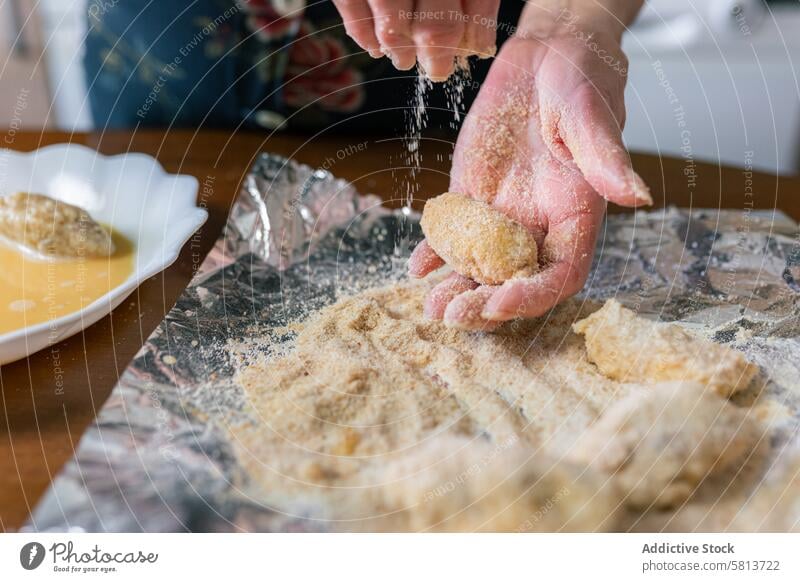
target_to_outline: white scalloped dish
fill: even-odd
[[[0,334],[0,365],[19,359],[56,343],[91,325],[112,311],[145,280],[163,270],[176,260],[182,247],[207,218],[207,212],[197,206],[198,182],[193,176],[168,174],[154,158],[144,154],[134,153],[106,156],[86,147],[73,144],[58,144],[27,153],[0,150],[0,197],[19,192],[39,193],[83,208],[96,221],[108,227],[129,242],[129,274],[115,279],[116,285],[84,307],[57,317]],[[59,270],[53,268],[48,285],[55,287],[67,283]],[[22,296],[14,302],[14,307],[24,309],[29,300]],[[9,273],[6,265],[5,277],[19,277],[25,274]]]

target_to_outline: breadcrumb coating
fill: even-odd
[[[615,300],[608,300],[602,308],[588,317],[574,324],[574,331],[585,336],[588,357],[607,377],[624,382],[666,382],[673,381],[696,382],[706,386],[721,396],[728,397],[746,388],[757,373],[758,368],[737,351],[693,335],[677,325],[653,322],[637,316],[633,311],[624,307]]]
[[[76,206],[39,194],[20,192],[0,198],[0,236],[35,253],[49,257],[100,257],[113,255],[115,248],[110,233],[102,226],[93,220],[87,212]]]
[[[651,506],[662,508],[673,507],[687,500],[705,479],[730,467],[739,468],[746,462],[763,437],[765,431],[754,417],[696,383],[690,382],[673,382],[653,386],[642,392],[633,394],[617,402],[593,425],[585,432],[576,448],[575,459],[612,473],[627,505],[645,509]]]
[[[421,221],[422,229],[431,248],[457,272],[484,285],[498,285],[509,279],[530,276],[538,270],[537,244],[532,234],[523,226],[487,204],[460,194],[448,192],[426,202]]]

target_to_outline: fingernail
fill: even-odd
[[[517,316],[513,313],[507,311],[490,308],[487,305],[481,313],[481,318],[491,321],[505,321],[513,319]]]
[[[382,51],[378,48],[369,48],[367,52],[370,56],[371,57],[375,59],[379,59],[383,57],[384,55]]]
[[[466,320],[462,320],[450,318],[445,317],[444,322],[445,326],[452,329],[456,329],[464,331],[476,331],[481,329],[482,325],[477,325],[473,322]]]
[[[497,49],[495,44],[479,44],[475,41],[470,43],[465,43],[458,52],[458,56],[476,56],[480,59],[486,59],[494,57],[496,54]]]
[[[633,187],[635,197],[638,202],[641,202],[647,205],[653,205],[654,202],[648,187],[640,176],[634,174]]]
[[[409,38],[406,42],[404,40],[402,44],[409,44],[406,46],[394,47],[391,51],[391,59],[394,67],[399,70],[411,70],[416,64],[416,53],[412,42]]]
[[[410,54],[408,56],[402,57],[398,57],[393,55],[392,60],[393,66],[398,70],[403,71],[407,71],[413,69],[416,63],[415,57]]]
[[[503,320],[511,318],[509,311],[503,308],[508,292],[507,287],[501,287],[490,297],[483,307],[481,315],[484,319],[493,320]]]
[[[483,60],[491,58],[495,56],[497,52],[496,44],[492,44],[477,51],[476,53],[479,59]]]
[[[408,274],[411,278],[420,279],[424,277],[425,276],[421,274],[417,265],[413,265],[409,264],[408,267]]]
[[[504,296],[501,296],[502,291],[499,291],[486,302],[481,313],[481,317],[488,320],[504,320],[514,317],[506,310],[502,307]]]
[[[443,82],[447,80],[454,71],[454,60],[452,56],[443,56],[431,57],[423,54],[420,58],[420,64],[423,70],[429,79],[435,82]]]

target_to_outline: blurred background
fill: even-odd
[[[796,0],[650,0],[623,43],[630,59],[626,141],[633,150],[756,169],[779,174],[796,174],[800,168],[800,85],[795,64],[800,56],[800,2]],[[0,125],[10,128],[6,140],[19,130],[46,128],[78,132],[93,129],[82,65],[83,42],[87,26],[87,0],[0,0],[0,56],[3,64],[0,87]]]

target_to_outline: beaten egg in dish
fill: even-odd
[[[124,236],[96,222],[83,209],[40,194],[19,193],[0,198],[0,335],[51,320],[79,311],[124,282],[132,274],[134,251],[133,246]]]

